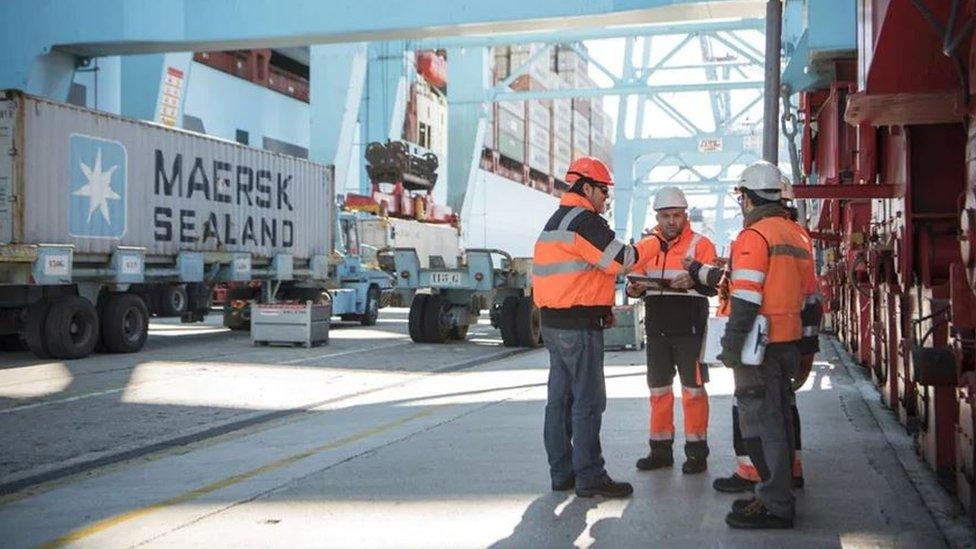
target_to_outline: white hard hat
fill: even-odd
[[[687,208],[688,204],[684,193],[676,187],[668,186],[660,189],[656,192],[653,205],[653,210],[658,210],[672,208]]]
[[[786,200],[795,200],[795,194],[791,183],[789,178],[784,174],[781,178],[780,185],[781,195],[781,199]]]
[[[781,197],[781,182],[783,175],[779,168],[767,161],[760,160],[748,166],[742,173],[739,180],[738,189],[746,189],[755,193],[761,198],[768,200],[779,200]]]

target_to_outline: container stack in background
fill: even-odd
[[[596,156],[611,164],[612,145],[610,120],[602,108],[602,99],[554,99],[495,103],[492,108],[492,123],[485,140],[485,150],[482,157],[482,167],[550,194],[561,195],[568,187],[563,180],[572,160],[584,156]],[[537,57],[524,73],[511,82],[510,88],[516,91],[534,91],[599,87],[589,76],[587,61],[569,46],[555,46],[547,53]],[[531,59],[543,46],[535,43],[494,48],[494,83],[498,84]]]
[[[571,162],[582,156],[596,156],[612,167],[612,123],[603,108],[602,97],[586,98],[510,101],[497,102],[491,105],[491,121],[485,136],[481,168],[550,194],[560,195],[569,187],[563,180]],[[545,54],[537,55],[544,46],[537,43],[494,47],[493,81],[497,85],[536,56],[527,70],[508,85],[514,91],[540,91],[564,89],[587,89],[599,87],[588,75],[588,62],[569,45],[555,45]],[[404,138],[443,157],[447,148],[447,106],[444,91],[447,60],[439,52],[417,52],[419,79],[411,86],[405,118]]]

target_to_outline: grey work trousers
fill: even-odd
[[[575,475],[577,487],[590,487],[600,485],[606,473],[600,440],[602,414],[606,407],[606,392],[604,374],[604,335],[602,330],[588,329],[572,330],[542,327],[543,340],[550,354],[550,368],[548,382],[548,397],[545,411],[544,438],[552,480],[556,482],[566,481]]]
[[[756,496],[765,506],[771,514],[785,518],[793,518],[795,510],[795,499],[792,493],[792,473],[794,430],[791,409],[791,379],[799,365],[800,356],[795,343],[777,343],[768,345],[761,366],[742,366],[733,369],[741,431],[746,444],[746,450],[761,476],[761,480],[755,489]]]

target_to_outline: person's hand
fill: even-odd
[[[714,266],[718,267],[719,268],[724,268],[728,263],[729,262],[727,258],[721,257],[717,257],[714,261]]]
[[[606,329],[613,327],[616,323],[614,314],[611,312],[604,316],[602,320],[603,320],[603,328]]]
[[[696,260],[692,257],[685,256],[682,260],[682,264],[684,269],[688,270],[691,266],[695,261]]]
[[[625,291],[628,296],[632,298],[639,298],[645,293],[646,289],[646,285],[642,283],[634,282],[628,282]]]
[[[671,288],[680,289],[690,289],[694,286],[694,282],[689,273],[687,272],[681,272],[672,279],[670,280],[669,284]]]

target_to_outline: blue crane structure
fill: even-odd
[[[170,75],[188,74],[193,52],[309,45],[310,101],[309,158],[336,166],[336,181],[343,181],[358,155],[354,144],[398,136],[403,123],[404,95],[414,74],[409,51],[440,47],[448,50],[448,126],[450,145],[446,163],[447,203],[460,212],[479,159],[492,101],[555,97],[621,96],[618,120],[636,116],[638,132],[629,135],[620,123],[614,156],[617,185],[613,225],[620,236],[636,236],[643,227],[647,204],[661,169],[682,169],[714,191],[732,168],[756,156],[753,146],[732,126],[761,102],[757,100],[733,113],[731,96],[738,92],[761,95],[763,54],[742,34],[761,32],[763,0],[593,0],[405,2],[393,9],[383,0],[366,0],[344,7],[298,0],[231,0],[154,2],[149,0],[41,0],[8,3],[1,9],[11,31],[0,35],[0,88],[13,88],[64,101],[76,70],[84,70],[91,58],[121,55],[120,115],[150,120],[181,120],[181,99],[171,88],[187,85]],[[491,84],[489,46],[516,42],[572,43],[605,38],[625,38],[625,60],[623,74],[614,74],[595,59],[588,60],[613,83],[607,88],[516,92]],[[714,122],[703,126],[674,105],[675,95],[708,93]],[[684,134],[660,136],[643,133],[643,120],[652,110],[676,122]],[[691,66],[672,63],[682,49],[698,45],[702,61]],[[652,42],[679,36],[679,43],[659,58],[652,57]],[[660,77],[676,71],[693,71],[705,76],[688,82]],[[735,54],[718,59],[712,52],[717,46]],[[640,62],[633,62],[633,53],[640,47]],[[721,205],[715,212],[724,221]]]

